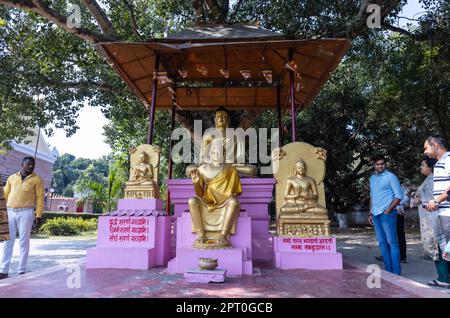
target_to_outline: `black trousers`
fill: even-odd
[[[406,260],[406,240],[404,228],[405,218],[405,217],[406,216],[397,214],[397,233],[399,245],[400,252],[400,256],[401,260]]]

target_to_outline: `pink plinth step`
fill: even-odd
[[[291,237],[277,237],[273,237],[274,247],[274,263],[277,268],[282,269],[315,269],[319,270],[324,269],[343,269],[342,253],[336,253],[336,239],[333,237],[313,237],[309,238]]]
[[[198,249],[190,247],[184,247],[180,248],[177,248],[177,257],[168,262],[168,273],[184,273],[189,270],[198,266],[198,262],[200,258],[218,258],[218,266],[222,269],[226,269],[228,274],[232,276],[251,275],[253,274],[252,260],[245,260],[247,256],[244,248],[239,247],[237,248],[233,248],[216,250]]]
[[[193,248],[192,245],[197,236],[192,231],[192,221],[189,213],[184,213],[177,219],[177,236],[176,257],[171,260],[168,265],[168,273],[179,273],[183,274],[187,271],[197,267],[199,258],[217,258],[219,268],[227,271],[228,275],[236,276],[245,275],[252,275],[253,271],[252,254],[252,234],[251,219],[243,212],[238,219],[236,229],[236,233],[230,237],[230,241],[233,248],[216,250],[200,249]]]
[[[134,269],[149,269],[157,265],[156,262],[156,252],[154,248],[107,248],[97,247],[88,250],[87,257],[86,268],[111,268]]]
[[[143,206],[156,208],[161,206],[161,200],[157,199],[124,199],[119,201],[119,206],[128,208],[125,210],[119,210],[110,215],[100,216],[98,220],[98,229],[97,244],[95,248],[88,249],[87,253],[86,268],[112,268],[135,269],[148,269],[158,265],[166,265],[170,257],[170,236],[171,216],[154,216],[156,210],[149,209],[143,210]],[[131,211],[144,211],[143,216],[132,216]]]
[[[183,276],[187,282],[209,283],[212,282],[217,283],[221,283],[225,281],[226,273],[228,271],[222,269],[208,270],[193,269],[185,272]]]

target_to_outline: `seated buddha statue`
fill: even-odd
[[[301,160],[296,163],[294,175],[288,178],[286,182],[286,187],[284,195],[285,203],[280,207],[281,217],[285,215],[290,217],[294,216],[298,216],[302,218],[313,218],[328,219],[328,214],[327,209],[318,204],[318,194],[316,182],[314,179],[306,175],[306,166],[305,161]]]
[[[126,182],[126,186],[134,186],[138,185],[143,186],[156,186],[153,177],[153,166],[149,163],[148,154],[142,151],[139,155],[140,162],[137,165],[133,167],[133,172],[132,176],[128,182]]]
[[[215,128],[206,131],[202,139],[200,154],[201,155],[200,164],[209,162],[212,160],[208,156],[212,141],[221,141],[224,149],[224,162],[232,164],[238,171],[241,175],[250,176],[257,176],[257,167],[240,162],[241,161],[245,161],[245,142],[238,134],[234,134],[232,139],[225,135],[230,123],[230,113],[223,107],[216,110],[215,115]],[[190,171],[197,168],[197,165],[191,165],[187,167],[186,172],[187,176],[190,176]]]
[[[230,246],[229,238],[230,234],[234,234],[237,220],[240,210],[238,195],[242,192],[242,188],[238,172],[235,167],[231,164],[224,162],[224,149],[223,145],[220,141],[216,141],[211,144],[210,153],[211,163],[205,163],[190,171],[190,175],[195,189],[196,196],[189,199],[189,208],[192,220],[193,230],[198,236],[192,247],[201,248],[222,248]]]

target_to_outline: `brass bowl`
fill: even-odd
[[[216,258],[199,258],[199,260],[198,265],[201,270],[214,270],[218,265],[218,259]]]

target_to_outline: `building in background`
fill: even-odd
[[[59,155],[56,148],[51,149],[47,144],[43,132],[36,128],[33,135],[27,138],[28,143],[26,142],[21,143],[11,142],[11,146],[13,149],[4,154],[0,154],[0,175],[2,184],[4,184],[9,176],[19,171],[22,159],[27,156],[36,157],[36,162],[35,173],[42,177],[45,189],[50,190],[53,176],[53,165]]]

